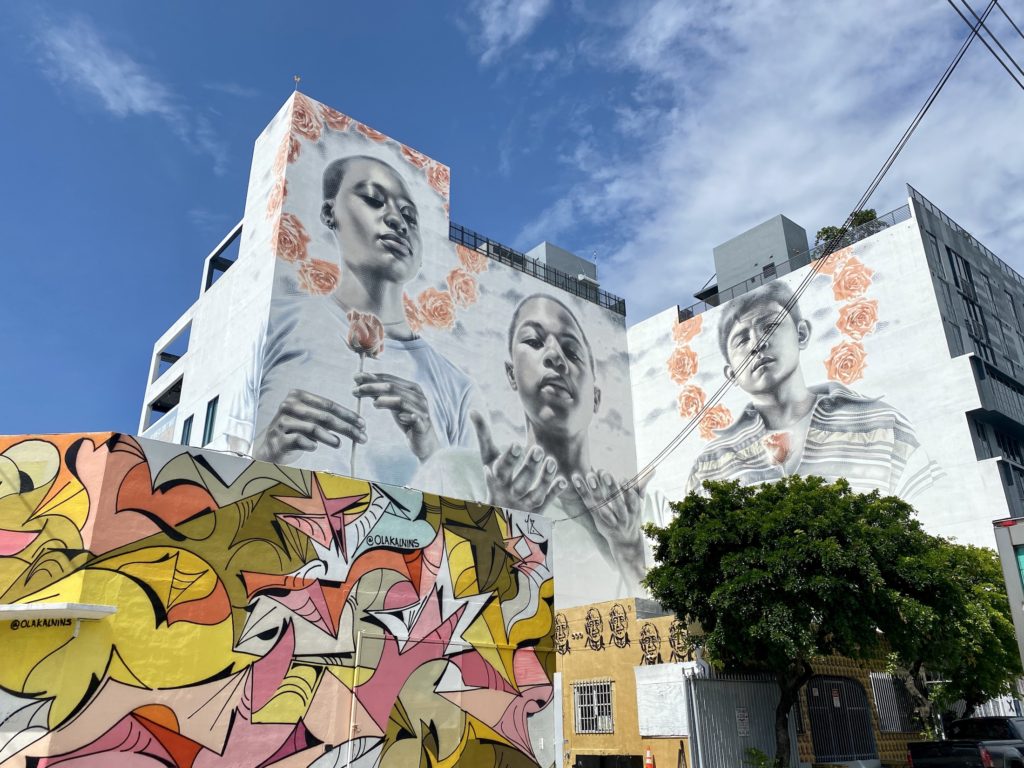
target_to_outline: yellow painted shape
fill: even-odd
[[[316,472],[316,476],[325,496],[329,498],[338,498],[350,496],[366,495],[366,499],[350,509],[346,510],[346,514],[352,514],[363,511],[370,500],[371,488],[369,482],[323,473]]]
[[[201,558],[188,551],[170,547],[152,547],[131,552],[102,561],[96,566],[97,570],[114,570],[134,577],[147,584],[163,601],[166,610],[176,604],[201,599],[209,595],[216,586],[218,579],[212,567]]]
[[[504,636],[504,625],[500,605],[497,601],[492,601],[470,625],[463,634],[464,639],[471,644],[492,667],[511,685],[515,685],[512,675],[513,665],[513,649],[508,646]]]
[[[44,516],[62,516],[71,521],[80,532],[84,526],[89,514],[89,499],[85,488],[77,479],[73,479],[67,483],[49,500],[44,503],[33,513],[32,518],[36,518]]]
[[[296,724],[306,715],[320,679],[317,668],[302,664],[293,664],[279,686],[275,694],[265,706],[253,713],[252,723]]]

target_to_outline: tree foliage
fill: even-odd
[[[666,527],[647,526],[657,564],[647,574],[645,585],[664,606],[702,627],[702,634],[691,638],[715,665],[732,671],[759,670],[774,674],[781,693],[776,715],[776,766],[789,764],[788,716],[800,689],[812,676],[811,659],[832,654],[861,659],[881,656],[881,629],[909,683],[920,686],[927,700],[923,669],[941,669],[950,680],[948,694],[976,703],[1004,690],[1017,671],[1016,645],[997,557],[988,550],[957,545],[923,532],[911,506],[897,498],[853,493],[846,482],[793,476],[772,484],[744,487],[735,482],[707,482],[704,495],[692,494],[674,506],[674,516]]]
[[[815,246],[820,245],[834,243],[833,250],[847,246],[865,237],[880,231],[888,226],[884,221],[878,219],[875,209],[862,209],[852,213],[849,227],[844,233],[842,227],[829,225],[819,229],[815,238]]]

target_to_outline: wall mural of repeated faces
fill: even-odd
[[[535,740],[548,726],[554,664],[552,584],[543,524],[524,515],[380,485],[107,433],[0,439],[0,600],[5,603],[55,602],[116,604],[117,612],[99,622],[0,623],[1,764],[217,766],[353,765],[360,768],[419,765],[535,766]]]
[[[603,636],[604,628],[604,622],[601,613],[597,608],[592,608],[587,611],[585,619],[585,634],[586,640],[585,645],[588,649],[597,651],[604,650],[605,646],[605,641]]]
[[[272,241],[279,267],[267,337],[250,392],[229,423],[247,424],[254,455],[266,460],[370,478],[574,521],[568,528],[579,547],[595,554],[595,573],[606,574],[608,597],[634,593],[643,574],[643,538],[640,530],[641,492],[635,487],[619,492],[635,464],[624,326],[621,318],[447,240],[446,187],[437,185],[434,161],[305,97],[296,99],[292,130],[279,152],[280,193],[268,199],[268,215],[280,215]],[[246,404],[259,401],[255,425]]]
[[[639,643],[641,650],[640,664],[644,666],[664,663],[661,653],[661,640],[659,632],[657,628],[653,623],[647,622],[641,628],[639,636]]]

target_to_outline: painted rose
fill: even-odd
[[[475,250],[463,245],[456,245],[456,250],[459,261],[466,270],[472,273],[477,274],[484,272],[488,269],[488,258],[483,254]]]
[[[420,312],[415,302],[407,293],[403,293],[403,307],[406,319],[411,331],[416,334],[421,330],[422,324],[422,320]]]
[[[862,378],[866,363],[866,351],[860,342],[845,341],[833,347],[827,360],[824,361],[828,378],[847,385]]]
[[[366,137],[376,142],[382,142],[387,140],[387,136],[361,123],[357,122],[355,125],[357,131]]]
[[[298,275],[300,288],[313,295],[327,295],[334,291],[337,286],[340,275],[339,267],[335,264],[321,259],[315,259],[301,264]]]
[[[834,252],[824,259],[819,260],[817,267],[818,274],[831,276],[840,271],[845,263],[853,254],[852,250],[853,246],[848,246]]]
[[[694,385],[687,385],[680,390],[677,400],[678,402],[680,416],[687,419],[693,418],[700,412],[704,405],[706,400],[706,394],[702,388]]]
[[[456,304],[462,307],[469,307],[477,301],[478,296],[476,279],[466,270],[459,268],[455,268],[447,275],[446,280],[451,297]]]
[[[727,407],[722,404],[718,404],[707,411],[701,420],[699,426],[699,432],[701,437],[706,440],[714,439],[715,435],[713,431],[722,429],[730,425],[733,421],[731,413]]]
[[[352,122],[351,118],[325,105],[321,107],[321,113],[323,121],[329,129],[340,132],[347,130]]]
[[[446,291],[441,291],[432,287],[421,292],[418,298],[419,310],[422,322],[433,327],[444,329],[452,328],[455,321],[455,307],[451,295]]]
[[[274,185],[268,198],[266,214],[266,219],[271,219],[280,212],[283,203],[287,196],[287,180],[280,177]]]
[[[384,329],[380,320],[374,314],[350,310],[347,315],[349,326],[347,341],[349,347],[359,355],[377,358],[383,350],[384,344]]]
[[[878,319],[878,300],[860,298],[840,307],[838,320],[836,326],[841,333],[857,341],[861,340],[867,335],[874,332]]]
[[[670,376],[675,383],[679,384],[685,384],[698,370],[698,361],[697,356],[693,349],[689,347],[683,346],[675,349],[669,359],[667,365]]]
[[[322,128],[319,114],[312,102],[301,93],[294,93],[292,116],[292,132],[311,141],[319,140]]]
[[[423,168],[431,161],[428,157],[421,153],[409,147],[402,145],[401,148],[401,152],[403,156],[410,164],[419,169]]]
[[[279,259],[290,262],[298,262],[305,261],[307,257],[307,249],[310,239],[301,222],[294,214],[284,213],[275,223],[271,239],[274,252]]]
[[[779,432],[767,435],[762,439],[762,443],[771,458],[773,462],[780,465],[784,463],[789,456],[791,451],[791,442],[789,432]]]
[[[439,163],[434,163],[430,168],[427,173],[428,180],[433,189],[444,198],[448,198],[449,194],[450,176],[449,168]]]
[[[833,291],[836,301],[845,301],[862,296],[871,285],[873,271],[855,257],[851,257],[844,262],[840,269],[833,277]]]
[[[295,162],[298,159],[300,151],[300,143],[294,136],[288,135],[283,141],[275,157],[273,168],[274,175],[278,177],[284,175],[287,164]]]
[[[674,341],[680,344],[687,344],[695,338],[700,332],[702,328],[703,315],[697,315],[682,322],[678,322],[673,326],[672,335]]]

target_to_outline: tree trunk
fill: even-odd
[[[809,663],[805,660],[797,660],[792,662],[786,672],[778,675],[777,680],[780,692],[780,699],[776,709],[775,718],[776,749],[775,760],[775,768],[791,768],[790,759],[791,742],[789,732],[789,715],[793,707],[797,702],[800,689],[808,682],[813,675],[813,671]]]
[[[907,668],[896,668],[895,673],[903,682],[913,702],[914,709],[920,720],[923,729],[930,738],[939,738],[941,734],[936,720],[934,708],[922,671],[922,663],[919,659]]]

